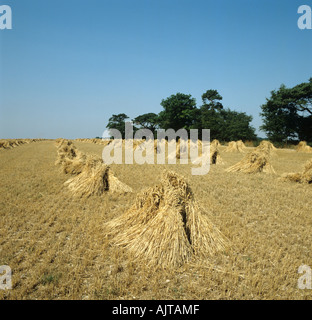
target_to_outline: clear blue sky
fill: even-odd
[[[312,6],[312,0],[294,0],[137,0],[0,0],[0,4],[10,5],[13,12],[13,30],[0,30],[0,138],[72,138],[101,136],[112,114],[125,113],[132,118],[145,112],[161,112],[160,100],[178,92],[191,94],[200,106],[202,93],[209,89],[217,89],[223,97],[224,106],[254,116],[252,124],[257,130],[261,124],[260,107],[273,89],[277,89],[283,83],[287,86],[293,86],[312,78],[312,30],[299,30],[297,26],[298,15],[297,10],[302,3]]]

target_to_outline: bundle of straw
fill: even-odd
[[[106,224],[107,231],[113,244],[128,249],[131,253],[134,260],[144,260],[146,264],[157,265],[162,267],[171,266],[178,266],[194,257],[207,258],[224,248],[226,242],[220,232],[209,220],[197,203],[189,186],[183,178],[171,171],[164,171],[162,175],[160,184],[142,191],[138,194],[134,203],[128,211],[119,217],[107,223]]]
[[[275,154],[275,152],[277,149],[271,142],[264,140],[262,141],[261,142],[257,148],[258,150],[262,150],[264,152],[271,154]]]
[[[66,161],[75,159],[76,158],[78,154],[78,150],[77,149],[71,141],[63,139],[56,141],[57,151],[57,159],[55,163],[57,165],[62,165],[67,162]]]
[[[306,141],[302,141],[297,145],[296,150],[297,152],[308,153],[312,153],[312,148],[309,146],[308,146]]]
[[[2,139],[0,141],[0,149],[11,149],[20,146],[24,144],[28,144],[30,141],[30,139]],[[40,139],[31,139],[33,141],[38,141],[42,139]]]
[[[123,193],[132,192],[132,188],[123,183],[117,178],[113,174],[110,170],[109,166],[101,162],[97,162],[96,159],[88,159],[85,164],[81,173],[65,182],[65,184],[69,189],[74,196],[79,197],[89,197],[94,195],[97,196],[103,195],[106,192],[119,193]]]
[[[232,152],[230,153],[238,152],[242,153],[246,147],[245,147],[244,143],[240,140],[241,141],[233,141],[229,142],[229,143],[226,149],[225,148],[225,152]]]
[[[284,181],[290,181],[294,182],[303,183],[312,184],[312,160],[309,160],[304,166],[303,171],[299,173],[287,173],[282,175],[281,180]]]
[[[211,146],[220,147],[221,145],[222,144],[218,141],[220,140],[215,139],[211,142]]]
[[[274,146],[270,143],[265,141],[259,145],[254,151],[250,152],[240,161],[236,164],[225,170],[228,172],[240,172],[247,173],[251,174],[261,172],[272,174],[276,172],[270,163],[270,158],[273,151],[274,153]]]
[[[210,148],[210,164],[214,164],[218,165],[220,164],[224,164],[223,158],[222,160],[219,150],[219,145],[221,144],[217,142],[213,142],[217,140],[215,140],[211,143]]]
[[[120,193],[132,192],[132,189],[115,177],[108,166],[104,164],[101,158],[95,155],[88,155],[81,152],[75,147],[71,141],[65,140],[59,140],[57,143],[58,158],[55,164],[60,164],[63,172],[66,174],[77,175],[64,183],[67,186],[74,196],[81,197],[89,197],[93,195],[102,195],[105,191]]]

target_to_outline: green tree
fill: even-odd
[[[109,118],[108,125],[105,127],[109,129],[114,129],[119,130],[122,136],[122,139],[125,139],[125,120],[130,118],[125,114],[123,113],[115,115],[114,114]]]
[[[154,113],[148,113],[138,116],[132,120],[134,124],[138,125],[141,127],[139,128],[147,129],[151,130],[154,134],[156,132],[154,131],[158,128],[159,120],[158,115]]]
[[[222,97],[217,90],[207,90],[202,96],[202,100],[203,104],[200,108],[200,112],[197,116],[197,128],[202,129],[210,129],[210,133],[211,139],[216,139],[224,141],[241,140],[253,140],[257,138],[255,132],[255,130],[250,124],[252,117],[242,112],[233,111],[229,109],[224,109],[222,103],[221,104]]]
[[[286,141],[290,139],[296,139],[312,141],[312,78],[310,78],[309,82],[299,84],[292,88],[287,88],[284,84],[277,90],[271,91],[271,97],[267,100],[265,104],[261,106],[262,111],[260,114],[263,119],[263,124],[260,128],[267,134],[268,138],[274,141]]]
[[[203,104],[200,108],[199,118],[196,119],[197,124],[196,127],[201,130],[202,129],[210,129],[210,134],[211,138],[215,139],[219,139],[222,133],[223,127],[223,120],[220,111],[224,108],[221,102],[222,97],[217,90],[207,90],[202,96],[202,100]]]
[[[196,106],[196,100],[189,95],[179,93],[170,96],[166,99],[162,100],[161,105],[164,109],[164,110],[160,112],[158,118],[160,127],[165,130],[171,128],[176,131],[183,128],[189,130],[193,126],[195,122]]]
[[[254,140],[258,138],[255,133],[255,129],[249,124],[252,120],[252,116],[247,115],[246,113],[242,112],[233,111],[229,109],[223,109],[219,111],[219,112],[223,122],[222,126],[222,130],[218,139],[225,141],[249,140]]]
[[[202,108],[204,108],[208,110],[213,110],[211,109],[218,110],[223,109],[223,106],[221,102],[219,102],[223,99],[222,96],[217,92],[219,91],[215,90],[209,89],[211,90],[207,90],[202,96],[202,100],[203,104]]]

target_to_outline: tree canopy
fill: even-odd
[[[207,90],[202,96],[202,104],[197,115],[196,127],[199,129],[210,129],[210,133],[211,139],[216,139],[224,141],[241,140],[252,140],[256,139],[255,129],[250,124],[253,118],[244,113],[230,110],[231,109],[224,109],[223,105],[220,101],[223,99],[217,90]]]
[[[132,120],[134,124],[139,125],[141,129],[142,128],[152,130],[150,131],[155,132],[155,130],[158,126],[159,122],[159,118],[157,114],[153,113],[148,113],[138,116]]]
[[[218,110],[223,109],[223,107],[222,103],[218,102],[221,101],[223,99],[221,95],[219,94],[217,90],[207,90],[202,96],[202,100],[203,104],[202,108],[204,108],[207,110],[213,110],[211,109]]]
[[[279,89],[271,91],[271,97],[267,100],[265,104],[261,106],[262,111],[260,114],[263,119],[263,124],[260,128],[267,134],[268,138],[274,141],[285,141],[295,139],[311,141],[312,139],[312,78],[310,78],[308,82],[299,84],[292,88],[288,88],[284,85],[281,85]]]
[[[143,114],[136,117],[132,120],[137,127],[134,131],[141,128],[151,130],[156,138],[157,133],[156,129],[160,128],[165,130],[170,129],[177,131],[180,129],[185,129],[188,131],[191,129],[199,129],[199,138],[201,138],[201,129],[210,129],[210,133],[211,139],[218,139],[223,141],[240,140],[252,140],[256,139],[255,130],[250,124],[252,117],[242,112],[233,111],[229,109],[224,109],[221,102],[222,97],[217,90],[211,89],[202,94],[202,105],[198,108],[196,105],[196,100],[191,95],[180,93],[175,94],[161,101],[161,105],[163,109],[158,115],[152,112]],[[122,134],[123,139],[125,134],[125,121],[129,116],[123,114],[113,115],[110,119],[107,128],[118,129]]]
[[[110,117],[107,125],[106,128],[111,129],[115,129],[120,131],[123,140],[125,137],[125,120],[130,118],[125,114],[123,113],[115,115],[114,113],[111,117]]]
[[[159,113],[159,124],[162,129],[167,129],[171,128],[176,131],[183,128],[189,130],[193,125],[195,120],[196,106],[196,100],[189,95],[180,93],[175,94],[165,99],[162,100],[161,105],[164,110]]]

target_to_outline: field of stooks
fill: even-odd
[[[12,289],[0,291],[0,299],[234,299],[312,299],[311,290],[298,288],[299,266],[306,265],[312,267],[312,148],[302,141],[295,149],[279,149],[266,140],[256,147],[247,146],[241,141],[222,145],[216,140],[212,142],[210,152],[210,172],[205,175],[191,175],[192,163],[180,164],[179,143],[176,154],[177,164],[128,164],[106,166],[102,159],[103,147],[111,142],[97,139],[57,140],[20,140],[0,140],[0,265],[8,265],[12,271]],[[141,141],[135,141],[134,147],[140,147]],[[155,145],[155,155],[159,151]]]

